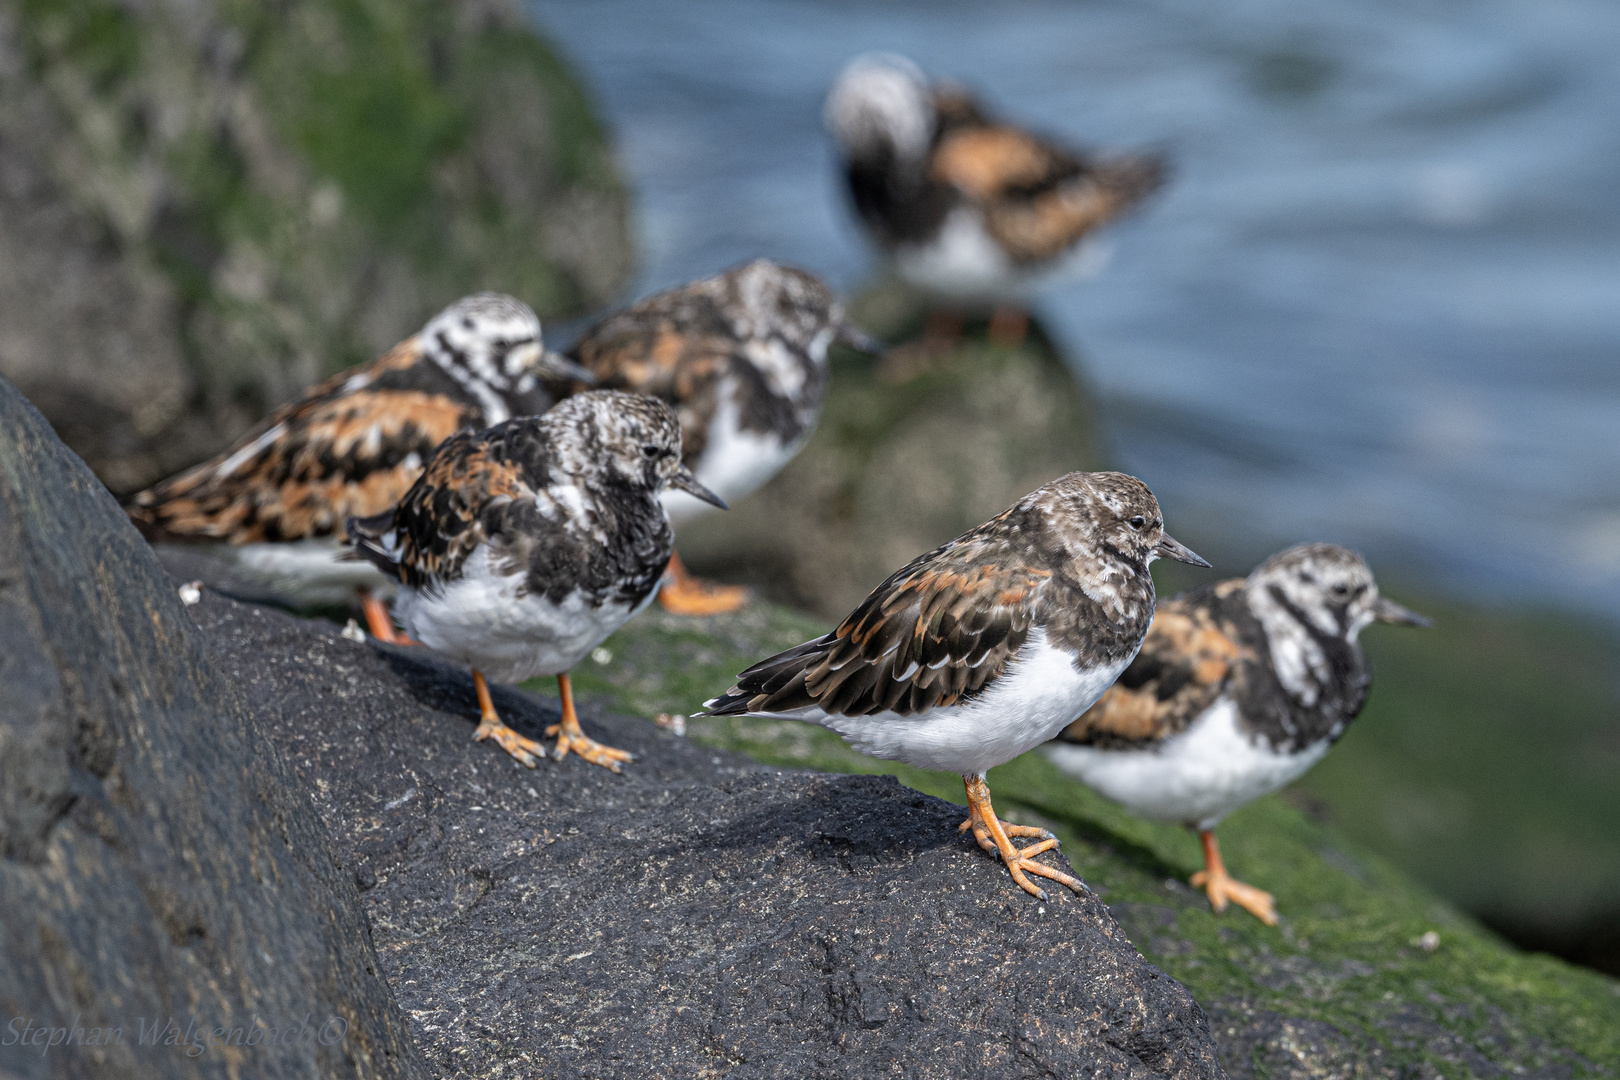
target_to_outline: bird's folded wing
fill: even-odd
[[[1079,175],[1085,167],[1078,158],[1057,145],[1018,128],[1001,124],[986,123],[961,126],[946,132],[934,146],[928,167],[934,179],[950,183],[972,198],[986,203],[1012,196],[1032,196]]]
[[[447,440],[432,457],[424,472],[395,509],[392,525],[397,532],[398,562],[406,582],[419,587],[456,578],[466,560],[479,545],[491,539],[493,511],[521,500],[533,501],[536,495],[522,467],[491,444],[490,435],[500,428],[487,432],[463,432]]]
[[[689,464],[702,453],[709,424],[718,403],[714,388],[729,370],[740,343],[704,304],[689,304],[671,311],[633,308],[594,327],[570,350],[570,356],[597,377],[600,389],[615,389],[657,397],[675,407],[683,432],[683,459]]]
[[[1076,177],[1032,195],[1001,198],[985,205],[986,226],[1016,262],[1040,261],[1053,258],[1080,240],[1086,233],[1124,214],[1161,184],[1162,164],[1156,157],[1144,155],[1097,164]]]
[[[1221,696],[1247,653],[1219,623],[1208,606],[1178,598],[1160,603],[1140,652],[1116,683],[1085,713],[1057,736],[1060,741],[1110,748],[1148,745],[1182,732]]]
[[[282,407],[220,455],[131,498],[125,509],[153,539],[216,539],[234,542],[285,541],[341,534],[346,517],[379,514],[400,498],[420,474],[421,464],[444,439],[476,419],[473,406],[436,394],[410,390],[366,388],[343,393],[343,385],[395,360],[392,353],[370,367],[334,377],[301,400]]]
[[[971,697],[1001,675],[1028,637],[1040,588],[1051,574],[1048,570],[1005,560],[1010,552],[1005,545],[982,541],[958,541],[915,561],[882,584],[830,634],[757,664],[741,675],[737,686],[710,706],[713,713],[788,712],[814,706],[829,714],[866,715],[887,712],[912,716]]]

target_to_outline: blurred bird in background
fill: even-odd
[[[1027,333],[1029,315],[1020,298],[1033,280],[1055,271],[1089,233],[1134,208],[1165,180],[1166,161],[1154,154],[1088,154],[989,117],[967,88],[953,83],[930,83],[917,64],[895,54],[873,53],[857,57],[846,65],[825,102],[824,119],[843,156],[850,195],[863,227],[903,281],[953,304],[996,304],[988,332],[994,342],[1016,345]],[[960,316],[936,311],[927,336],[947,342],[960,334]]]
[[[880,348],[848,321],[835,294],[816,275],[758,258],[717,275],[653,295],[587,329],[568,356],[589,372],[597,386],[655,396],[672,406],[681,423],[684,461],[701,483],[730,504],[752,493],[793,459],[815,428],[826,392],[828,348],[835,342],[872,354]],[[747,590],[693,578],[676,554],[670,560],[670,579],[659,594],[660,603],[672,613],[702,615],[734,611],[746,601]],[[677,489],[662,496],[676,527],[711,509],[704,501]]]

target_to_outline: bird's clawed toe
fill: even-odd
[[[545,756],[546,750],[544,746],[519,734],[497,720],[483,719],[475,732],[474,738],[478,741],[493,738],[501,748],[526,767],[535,769],[539,758]]]

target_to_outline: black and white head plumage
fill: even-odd
[[[840,72],[825,102],[823,120],[848,159],[873,164],[906,164],[920,171],[937,132],[938,118],[928,81],[922,70],[908,58],[894,53],[867,53],[852,59]]]
[[[482,292],[459,299],[430,319],[418,336],[424,355],[442,368],[482,403],[488,424],[512,417],[509,397],[532,395],[544,379],[572,378],[589,379],[589,375],[558,354],[544,348],[540,319],[528,305],[506,294]]]

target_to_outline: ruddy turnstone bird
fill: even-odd
[[[815,275],[759,258],[711,277],[655,294],[591,327],[569,351],[569,357],[591,372],[599,386],[655,396],[673,406],[682,425],[685,462],[702,484],[732,503],[762,486],[795,456],[815,427],[827,386],[827,350],[835,340],[861,351],[876,352],[878,346],[847,321],[836,295]],[[746,590],[702,581],[688,574],[677,555],[670,562],[671,579],[659,593],[664,608],[682,614],[711,614],[735,610],[746,600]],[[663,496],[676,528],[709,509],[705,502],[673,489]]]
[[[1289,548],[1263,563],[1249,577],[1210,584],[1160,603],[1143,648],[1112,688],[1049,747],[1050,758],[1065,772],[1145,818],[1185,823],[1201,837],[1206,867],[1192,878],[1218,912],[1234,901],[1269,925],[1278,921],[1272,896],[1232,878],[1224,867],[1213,830],[1233,810],[1298,778],[1326,754],[1361,708],[1367,693],[1370,669],[1357,637],[1372,621],[1428,626],[1429,620],[1380,595],[1370,569],[1359,554],[1331,544],[1313,543]]]
[[[414,639],[471,666],[482,714],[475,738],[492,738],[522,764],[533,768],[544,748],[502,724],[489,695],[485,676],[506,682],[553,674],[559,682],[562,721],[545,732],[557,735],[556,759],[573,752],[616,773],[631,754],[596,743],[582,732],[575,710],[568,670],[651,601],[673,550],[673,530],[659,496],[668,485],[723,508],[723,501],[697,481],[681,460],[681,428],[672,410],[657,398],[599,390],[572,397],[541,416],[519,417],[478,432],[461,432],[443,443],[396,508],[365,520],[349,519],[347,528],[358,554],[401,583],[395,612]]]
[[[1046,484],[995,518],[903,567],[879,586],[831,633],[755,664],[728,693],[705,704],[711,715],[747,715],[800,719],[831,728],[864,754],[963,775],[970,813],[961,829],[971,829],[982,848],[1001,857],[1019,887],[1045,899],[1026,874],[1050,878],[1078,891],[1080,880],[1037,862],[1034,857],[1058,844],[1045,830],[1009,825],[994,814],[984,773],[1047,741],[1098,698],[1135,656],[1152,617],[1155,592],[1148,565],[1161,556],[1207,567],[1203,560],[1165,533],[1158,503],[1144,483],[1123,473],[1076,473]],[[1019,850],[1009,837],[1035,837],[1038,842]]]
[[[911,60],[892,54],[865,54],[845,65],[825,103],[824,121],[841,149],[854,208],[871,239],[889,258],[901,280],[952,301],[999,303],[990,328],[994,340],[1017,343],[1027,330],[1028,312],[1017,302],[1032,280],[1052,271],[1093,230],[1127,212],[1163,182],[1165,162],[1150,154],[1089,155],[987,116],[967,89],[952,83],[932,84]]]
[[[513,416],[542,412],[554,401],[541,380],[562,377],[589,379],[589,373],[542,345],[540,321],[528,306],[506,295],[483,293],[461,299],[432,318],[420,332],[372,363],[337,374],[276,411],[221,454],[128,499],[125,510],[150,541],[207,544],[229,555],[241,570],[298,603],[344,603],[359,589],[372,634],[383,640],[395,640],[392,619],[370,589],[391,586],[370,565],[340,559],[346,517],[374,515],[395,504],[422,472],[424,461],[445,438],[460,430],[482,428]]]

